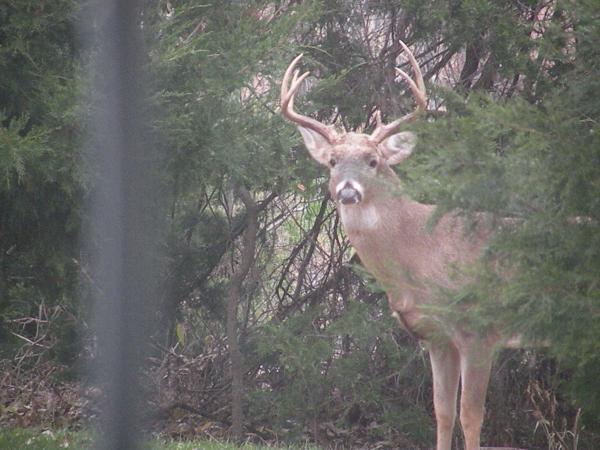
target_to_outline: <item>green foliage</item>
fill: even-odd
[[[487,300],[479,311],[487,325],[500,320],[538,339],[549,338],[552,342],[552,350],[572,376],[566,388],[584,408],[584,419],[595,423],[600,413],[597,392],[589,382],[600,367],[599,353],[600,331],[596,322],[600,309],[598,278],[600,271],[600,216],[600,146],[598,122],[600,109],[600,96],[591,93],[598,86],[598,48],[591,42],[600,38],[600,26],[590,21],[594,9],[590,2],[561,5],[574,21],[573,32],[553,29],[539,42],[548,57],[554,55],[554,68],[561,72],[550,71],[539,83],[534,104],[521,98],[497,99],[489,95],[471,94],[465,104],[448,93],[449,112],[442,120],[420,126],[421,154],[411,174],[416,195],[439,202],[439,213],[457,208],[473,214],[484,211],[491,213],[490,220],[498,224],[508,216],[511,222],[490,246],[487,258],[498,273],[489,273],[490,264],[481,275],[482,284],[474,288],[477,296]],[[565,44],[570,38],[577,41],[577,51],[566,55],[556,51],[557,43]]]
[[[77,163],[75,110],[76,106],[75,55],[73,31],[74,2],[67,0],[41,3],[36,1],[17,0],[5,2],[0,7],[0,158],[0,291],[0,334],[4,349],[11,344],[4,320],[36,315],[41,304],[73,306],[77,273],[73,260],[77,255],[78,234],[80,218],[81,189],[76,170]],[[72,359],[74,353],[59,351],[66,359]],[[30,330],[16,330],[26,335]]]
[[[226,277],[211,276],[231,249],[231,234],[238,235],[244,219],[233,206],[232,186],[241,182],[260,196],[284,191],[296,180],[308,186],[314,172],[303,168],[307,165],[290,161],[290,147],[299,145],[299,138],[275,111],[279,92],[279,76],[292,53],[289,36],[303,21],[319,13],[309,4],[293,7],[294,14],[276,14],[266,2],[224,2],[204,5],[184,1],[173,4],[175,13],[150,8],[148,33],[149,51],[149,70],[153,75],[154,102],[162,115],[155,125],[164,153],[164,188],[172,205],[167,242],[167,262],[169,269],[168,315],[172,317],[190,294],[200,300],[195,303],[212,317],[222,319]],[[308,159],[303,151],[298,159],[304,164]]]
[[[73,67],[74,47],[74,26],[75,2],[71,0],[57,0],[42,3],[35,0],[9,0],[0,5],[0,40],[4,43],[0,49],[0,103],[8,118],[29,115],[33,123],[39,124],[52,114],[50,98],[56,96],[69,81]]]
[[[263,362],[261,368],[267,374],[277,373],[276,382],[267,389],[261,388],[251,394],[251,416],[276,424],[289,438],[304,439],[307,433],[316,437],[324,430],[319,426],[327,422],[342,429],[350,425],[364,428],[369,442],[400,442],[409,447],[426,445],[431,439],[431,418],[426,411],[426,406],[419,402],[419,393],[410,387],[415,373],[422,377],[424,360],[415,348],[399,346],[393,332],[395,324],[386,313],[386,307],[353,301],[333,317],[323,304],[283,323],[271,325],[255,344],[258,358]]]
[[[288,161],[289,138],[285,138],[282,119],[274,113],[279,81],[275,75],[282,71],[282,54],[286,54],[290,45],[288,40],[289,32],[307,17],[308,7],[298,8],[295,15],[282,15],[271,20],[260,20],[261,8],[265,8],[265,1],[243,3],[233,2],[197,7],[194,2],[178,4],[178,14],[171,18],[158,17],[153,30],[161,36],[152,52],[152,70],[156,73],[157,101],[166,113],[159,127],[164,133],[169,174],[179,194],[182,187],[193,192],[199,184],[218,185],[226,178],[242,181],[260,188],[285,182],[290,172]]]

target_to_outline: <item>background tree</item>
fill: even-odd
[[[67,312],[74,313],[77,280],[78,238],[82,192],[77,166],[79,162],[77,147],[77,92],[76,49],[73,20],[75,13],[73,1],[43,2],[20,0],[5,2],[0,6],[0,175],[0,344],[4,356],[10,357],[16,345],[27,339],[37,340],[46,334],[40,330],[41,321],[56,316],[49,338],[62,344],[52,349],[53,357],[72,364],[77,353],[74,325]],[[44,345],[34,348],[34,354],[46,353]]]

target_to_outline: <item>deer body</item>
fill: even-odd
[[[419,321],[428,315],[421,311],[423,307],[436,302],[436,288],[453,289],[466,279],[459,269],[476,261],[489,234],[482,229],[474,235],[467,235],[461,218],[451,214],[444,215],[431,230],[429,223],[436,206],[419,203],[403,194],[400,180],[385,161],[377,161],[377,165],[366,171],[357,170],[353,165],[363,166],[372,154],[368,144],[363,152],[352,149],[357,155],[348,160],[349,150],[342,152],[347,157],[332,168],[329,186],[332,198],[336,199],[336,204],[345,232],[365,267],[387,291],[391,311],[404,319],[403,325],[410,325],[410,331],[419,335]],[[360,193],[361,201],[344,204],[340,199],[340,191],[350,186]],[[349,133],[352,138],[361,135]]]
[[[388,125],[380,124],[371,135],[350,132],[339,135],[331,128],[293,111],[293,96],[307,74],[300,76],[295,72],[290,83],[290,76],[299,57],[288,68],[282,84],[281,108],[284,116],[296,123],[311,156],[330,170],[329,188],[349,239],[365,266],[386,290],[391,311],[403,327],[426,342],[429,350],[433,375],[434,403],[437,426],[437,450],[451,450],[451,441],[455,418],[459,380],[461,385],[460,416],[466,450],[479,450],[485,399],[494,348],[500,341],[500,334],[494,329],[482,335],[440,313],[432,312],[440,301],[439,289],[458,288],[469,279],[461,270],[476,262],[491,232],[484,227],[467,235],[461,218],[453,214],[445,214],[430,231],[428,224],[436,206],[418,203],[403,193],[401,182],[390,166],[400,163],[410,155],[416,140],[412,132],[397,132],[400,124],[413,118],[426,104],[425,89],[418,65],[407,47],[401,42],[412,64],[416,82],[402,71],[398,72],[408,83],[417,101],[418,110]]]

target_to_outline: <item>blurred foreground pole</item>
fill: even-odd
[[[90,125],[90,138],[85,155],[91,175],[92,193],[89,214],[90,222],[86,243],[92,255],[92,278],[94,282],[94,327],[97,337],[97,363],[89,369],[105,396],[102,406],[101,428],[96,448],[127,450],[139,448],[140,408],[143,404],[140,375],[149,335],[149,314],[155,304],[157,271],[156,238],[158,233],[156,216],[158,211],[152,163],[154,154],[144,133],[144,118],[143,86],[139,62],[141,58],[141,18],[135,1],[104,0],[94,2],[90,9],[83,12],[81,35],[92,59],[89,75],[92,81],[92,115]]]

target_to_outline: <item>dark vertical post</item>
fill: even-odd
[[[157,207],[151,165],[153,154],[143,131],[143,83],[139,63],[141,56],[141,18],[136,1],[106,0],[95,2],[82,29],[93,59],[90,74],[93,82],[91,136],[86,155],[91,176],[92,194],[89,213],[90,221],[87,244],[92,252],[92,274],[96,283],[94,295],[94,326],[97,338],[97,364],[92,368],[93,374],[105,394],[97,448],[114,450],[138,448],[142,398],[139,375],[149,336],[148,317],[156,292],[156,216]]]

